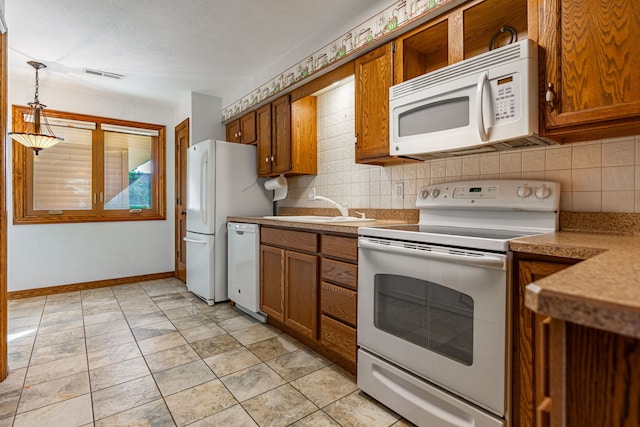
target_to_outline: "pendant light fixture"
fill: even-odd
[[[39,80],[38,71],[46,67],[46,65],[39,62],[30,61],[26,62],[35,69],[35,96],[33,102],[28,103],[30,110],[29,117],[24,117],[22,129],[17,132],[11,132],[7,135],[21,144],[31,149],[38,155],[39,151],[52,146],[65,139],[55,136],[51,129],[44,112],[46,105],[39,103]]]

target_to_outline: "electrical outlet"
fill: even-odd
[[[400,200],[404,199],[403,198],[403,182],[395,182],[393,186],[393,199]]]
[[[308,200],[314,200],[314,199],[316,195],[316,191],[315,187],[312,187],[308,194]]]

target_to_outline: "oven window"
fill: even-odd
[[[378,329],[469,366],[473,364],[473,325],[474,301],[470,296],[435,283],[404,276],[387,274],[376,274],[374,281],[374,325]]]

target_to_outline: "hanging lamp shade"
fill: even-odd
[[[65,139],[55,136],[49,125],[46,117],[44,113],[45,105],[39,102],[39,78],[38,73],[39,69],[46,68],[46,65],[32,60],[27,63],[35,69],[35,94],[33,102],[28,103],[30,110],[29,117],[24,119],[22,129],[16,132],[11,132],[8,134],[11,138],[34,151],[36,156],[42,150],[50,147]]]

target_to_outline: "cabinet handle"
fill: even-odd
[[[550,420],[551,410],[551,399],[547,397],[543,399],[542,403],[536,408],[536,427],[549,427],[551,424]]]
[[[274,156],[271,156],[271,162],[274,162],[275,159]]]
[[[269,156],[265,157],[265,163],[269,163],[269,157],[267,157]]]
[[[547,106],[547,108],[549,112],[553,112],[556,108],[556,94],[555,92],[553,83],[549,82],[551,83],[548,83],[548,88],[545,94],[545,98]]]

